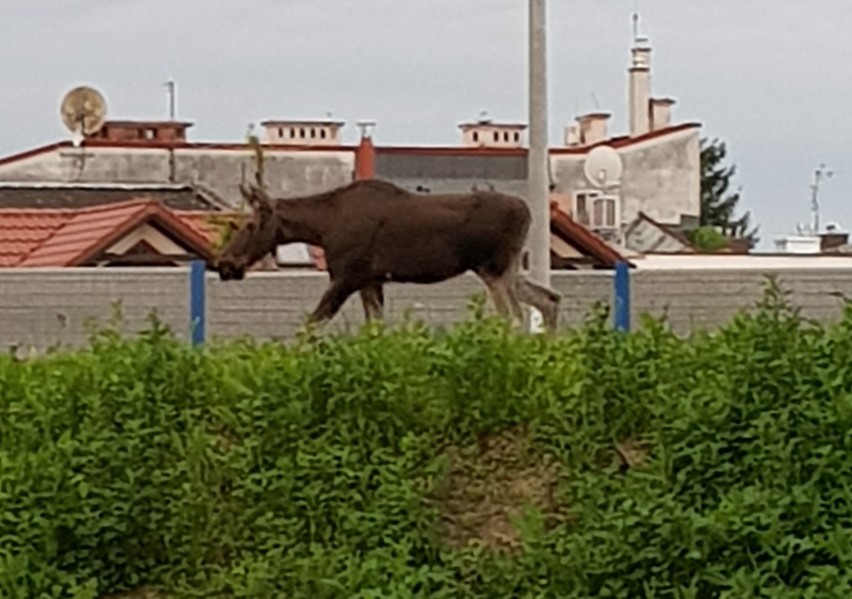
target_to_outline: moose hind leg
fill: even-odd
[[[500,277],[492,277],[480,275],[484,282],[491,296],[498,314],[509,321],[512,325],[517,326],[520,322],[520,310],[515,309],[517,303],[513,295],[508,277],[504,276]]]
[[[313,312],[308,319],[311,324],[322,324],[334,317],[348,298],[355,290],[352,286],[340,280],[333,280],[322,296]]]
[[[368,321],[373,320],[382,320],[384,317],[384,299],[383,288],[381,284],[374,284],[365,287],[360,290],[360,295],[365,317]]]
[[[534,283],[523,276],[519,274],[514,280],[513,289],[518,300],[522,302],[533,306],[541,312],[547,330],[552,333],[556,331],[559,305],[562,297],[555,291],[549,288]]]

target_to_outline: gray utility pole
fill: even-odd
[[[529,142],[528,165],[528,201],[532,214],[532,221],[527,244],[530,278],[538,284],[550,286],[550,232],[548,130],[546,21],[546,0],[529,0]],[[533,311],[532,329],[540,329],[541,315]]]

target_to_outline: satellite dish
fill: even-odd
[[[79,142],[82,137],[96,132],[104,125],[106,114],[106,103],[101,93],[89,86],[78,86],[66,93],[61,103],[60,113],[64,126],[75,135],[75,142]]]
[[[594,148],[590,151],[585,161],[584,168],[585,175],[590,184],[598,188],[605,189],[609,186],[619,182],[623,172],[623,165],[620,157],[616,151],[610,146],[602,145]]]

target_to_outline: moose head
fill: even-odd
[[[255,187],[249,189],[240,184],[240,192],[247,201],[251,209],[251,215],[241,226],[231,223],[232,235],[220,254],[216,266],[220,280],[242,280],[247,269],[270,253],[274,253],[278,242],[278,227],[276,223],[274,206],[268,195],[262,189]]]

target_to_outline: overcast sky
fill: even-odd
[[[107,97],[109,118],[163,118],[169,116],[164,81],[173,76],[178,85],[177,117],[193,121],[192,140],[240,140],[249,122],[272,118],[332,116],[346,120],[345,141],[357,140],[356,119],[376,119],[375,141],[380,144],[456,144],[459,140],[458,124],[486,110],[497,120],[527,121],[527,1],[521,0],[0,0],[0,156],[68,137],[57,113],[61,96],[75,84],[93,84]],[[700,121],[704,135],[726,139],[743,193],[742,205],[761,227],[762,247],[810,219],[809,190],[814,168],[823,160],[838,173],[821,188],[822,218],[852,228],[852,41],[852,0],[640,0],[641,30],[652,42],[652,93],[675,97],[674,119]],[[548,14],[550,143],[562,144],[564,127],[578,112],[599,109],[612,112],[613,133],[626,132],[627,81],[633,0],[550,0]]]

